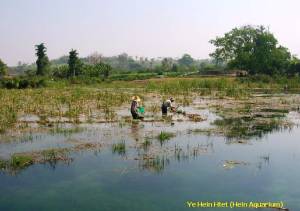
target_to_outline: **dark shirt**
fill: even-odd
[[[131,112],[137,113],[137,109],[138,105],[137,101],[133,100],[131,104]]]

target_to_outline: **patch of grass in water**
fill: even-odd
[[[151,170],[155,172],[159,173],[163,171],[168,164],[169,166],[170,160],[164,156],[162,157],[157,156],[156,158],[152,159],[148,159],[144,160],[142,164],[142,168],[145,169]]]
[[[43,157],[44,162],[55,162],[59,160],[67,160],[67,154],[68,150],[64,148],[60,148],[62,149],[51,149],[43,150],[41,153]]]
[[[27,155],[18,155],[16,154],[12,156],[10,160],[10,164],[9,166],[14,169],[19,169],[24,168],[32,164],[33,164],[33,158],[31,156]]]
[[[125,141],[122,141],[118,143],[112,145],[112,149],[113,153],[118,153],[120,155],[124,155],[126,152],[126,146]]]
[[[175,137],[175,134],[173,133],[162,131],[161,131],[159,135],[158,134],[157,138],[160,142],[162,144],[166,141],[172,138],[173,137]]]
[[[248,139],[254,137],[261,137],[265,134],[281,129],[283,126],[283,121],[279,119],[264,120],[251,118],[249,119],[247,118],[245,119],[238,117],[234,118],[227,118],[215,120],[214,124],[224,133],[227,138],[243,138]]]
[[[1,160],[0,161],[0,169],[2,169],[2,170],[6,168],[7,166],[7,161]]]
[[[151,141],[150,140],[146,138],[144,142],[142,144],[144,150],[147,150],[150,145],[151,145]]]

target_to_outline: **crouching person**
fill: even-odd
[[[173,106],[172,102],[173,104],[174,100],[171,96],[171,98],[163,102],[161,108],[163,117],[164,116],[166,116],[168,111],[168,107],[171,111],[175,112],[176,110],[177,109]]]
[[[143,116],[139,116],[141,115],[139,114],[138,110],[140,106],[139,107],[139,102],[141,101],[139,97],[137,96],[133,96],[132,99],[131,108],[131,112],[133,119],[143,119]]]

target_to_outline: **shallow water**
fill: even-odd
[[[0,145],[1,156],[19,151],[34,150],[57,146],[63,147],[67,144],[73,144],[71,140],[92,141],[106,143],[117,142],[124,139],[127,147],[125,156],[112,152],[109,144],[98,152],[73,152],[71,156],[75,159],[69,164],[59,163],[55,165],[41,164],[31,166],[14,176],[4,172],[0,173],[0,210],[131,210],[189,210],[186,201],[206,201],[273,202],[282,201],[286,207],[292,210],[300,210],[300,171],[298,167],[300,159],[300,129],[296,128],[290,131],[278,131],[258,139],[252,139],[245,144],[233,143],[222,137],[193,134],[186,132],[190,129],[199,127],[199,123],[176,122],[172,127],[169,123],[141,123],[121,126],[117,124],[81,125],[82,128],[88,126],[87,130],[66,136],[61,134],[42,134],[28,141],[8,143]],[[156,139],[152,140],[152,148],[148,150],[165,161],[154,167],[146,165],[144,160],[138,159],[145,151],[138,147],[143,138],[157,133],[162,130],[172,132],[177,131],[177,136],[161,145]],[[226,166],[226,161],[239,161],[244,163],[238,165]],[[209,126],[208,122],[202,122],[201,128]],[[207,210],[227,210],[213,208]],[[245,208],[236,210],[253,210]]]

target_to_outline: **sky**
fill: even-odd
[[[209,41],[217,36],[221,36],[235,27],[246,25],[265,25],[274,34],[280,44],[290,49],[292,54],[300,55],[300,28],[298,24],[300,20],[300,0],[294,0],[0,0],[0,59],[9,65],[15,65],[19,62],[32,63],[36,60],[34,46],[43,42],[46,46],[49,59],[54,59],[67,54],[72,48],[77,50],[81,57],[87,56],[94,52],[107,56],[117,55],[125,52],[132,56],[140,56],[152,58],[163,57],[181,57],[185,52],[197,59],[207,58],[214,49]]]

